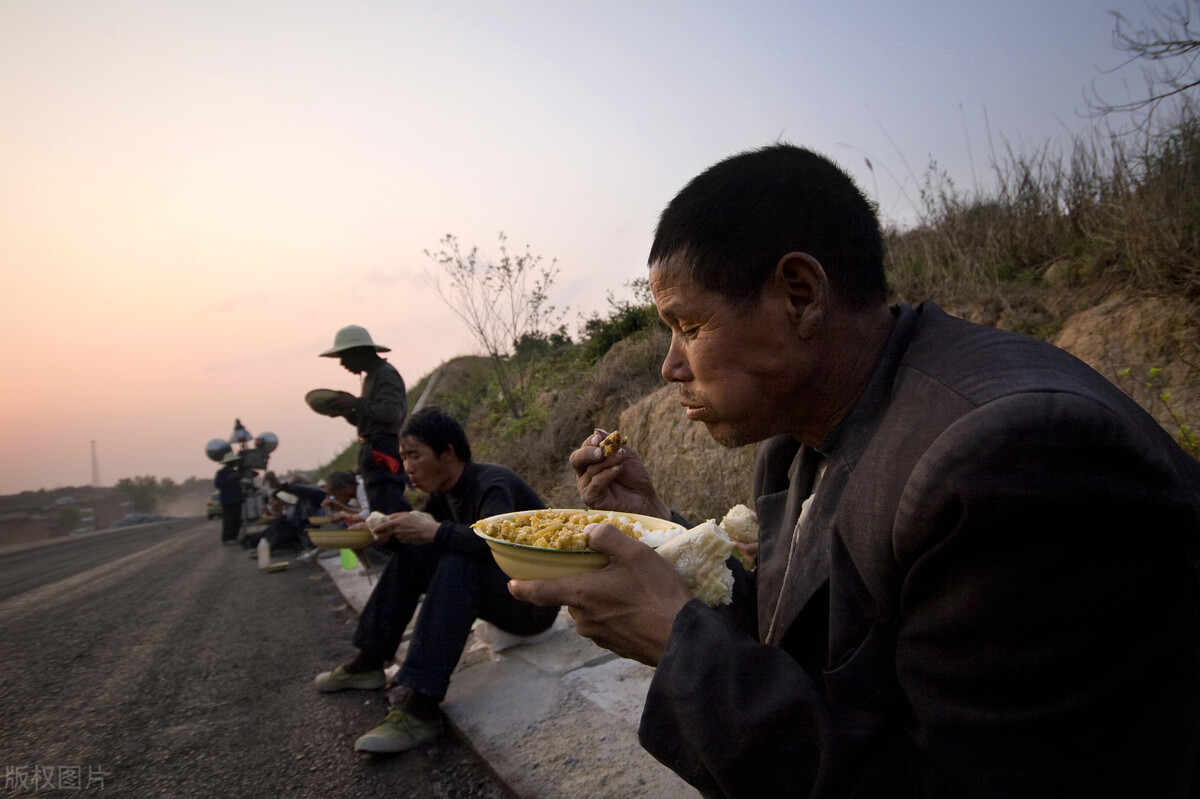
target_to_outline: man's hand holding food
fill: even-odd
[[[429,514],[417,511],[403,511],[386,516],[373,512],[366,522],[376,540],[381,542],[389,538],[401,543],[416,545],[432,544],[436,536],[440,523]]]
[[[635,453],[624,447],[607,457],[601,444],[608,435],[607,431],[597,429],[570,456],[569,461],[577,475],[577,489],[580,497],[589,508],[635,513],[667,519],[671,518],[670,510],[658,495],[643,464]]]
[[[610,565],[601,571],[549,580],[511,580],[508,589],[518,599],[540,605],[566,605],[576,624],[577,633],[622,656],[655,666],[661,658],[675,618],[682,607],[693,598],[686,583],[673,566],[640,541],[633,540],[611,524],[596,524],[587,526],[589,548],[610,555]],[[609,433],[599,429],[571,454],[570,462],[576,473],[579,494],[588,507],[671,519],[670,511],[658,496],[640,459],[627,447],[607,456],[601,445]]]
[[[345,523],[349,529],[361,529],[366,526],[361,516],[357,511],[342,503],[332,496],[327,496],[320,504],[327,511],[331,520],[335,523]]]
[[[518,599],[542,606],[566,605],[576,624],[576,632],[621,656],[655,666],[661,658],[676,615],[693,597],[685,582],[670,563],[641,542],[632,539],[611,524],[593,524],[586,527],[590,548],[609,555],[612,563],[603,570],[549,580],[510,580],[509,591]]]

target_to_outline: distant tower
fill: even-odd
[[[100,487],[100,476],[96,451],[96,443],[93,439],[91,442],[91,483],[93,487]]]

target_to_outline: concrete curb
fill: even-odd
[[[565,609],[549,632],[529,639],[519,639],[478,623],[467,645],[441,709],[454,731],[470,746],[515,796],[542,799],[608,799],[615,796],[646,796],[664,799],[695,799],[700,794],[639,747],[636,731],[653,668],[618,657],[576,634]],[[358,567],[346,571],[338,559],[318,560],[350,607],[360,613],[377,581]]]

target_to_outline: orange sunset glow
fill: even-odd
[[[447,232],[493,256],[499,231],[562,269],[550,295],[571,329],[641,275],[658,212],[688,178],[721,157],[782,138],[826,152],[854,171],[890,221],[913,221],[918,174],[933,157],[964,187],[982,178],[988,134],[1037,143],[1083,125],[1081,92],[1105,66],[1116,66],[1108,6],[1143,15],[1139,2],[930,4],[773,2],[752,4],[510,3],[257,2],[4,0],[0,5],[0,261],[7,298],[0,322],[4,392],[0,396],[0,493],[89,484],[93,440],[103,485],[140,474],[183,480],[213,473],[202,449],[209,439],[228,437],[236,417],[252,432],[279,436],[273,468],[314,470],[350,444],[355,431],[343,421],[315,415],[302,401],[306,390],[323,386],[357,392],[357,379],[319,354],[346,323],[364,325],[411,386],[449,358],[477,351],[469,333],[432,290],[436,266],[425,256]]]

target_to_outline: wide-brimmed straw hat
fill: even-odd
[[[371,347],[377,352],[388,352],[391,348],[374,343],[365,327],[351,325],[342,328],[336,332],[333,346],[319,355],[323,357],[334,357],[347,350],[362,347]]]

